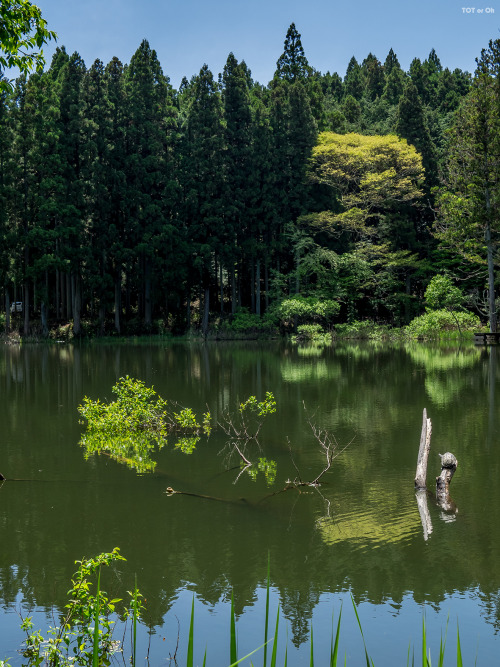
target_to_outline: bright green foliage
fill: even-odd
[[[307,297],[301,295],[297,295],[291,298],[284,299],[281,303],[277,311],[278,316],[283,323],[297,318],[302,323],[318,321],[328,323],[340,311],[340,306],[338,302],[330,299],[319,300],[313,296]]]
[[[105,404],[85,397],[78,409],[87,422],[87,431],[82,437],[80,443],[85,449],[85,458],[95,454],[106,453],[140,473],[153,471],[157,463],[150,457],[156,448],[161,449],[167,444],[167,438],[170,431],[180,432],[180,437],[175,447],[186,453],[192,453],[200,438],[200,431],[209,436],[211,429],[211,414],[207,411],[203,416],[203,425],[200,424],[191,408],[186,408],[170,413],[167,409],[167,402],[156,394],[153,388],[146,387],[144,382],[126,376],[118,381],[112,390],[118,397],[113,403]]]
[[[264,473],[267,485],[270,486],[275,482],[277,467],[277,463],[273,460],[269,460],[264,457],[259,457],[257,467],[253,466],[248,469],[248,473],[251,479],[254,481],[256,480],[259,472]]]
[[[40,8],[28,0],[1,0],[0,9],[0,91],[11,89],[11,83],[1,78],[3,74],[2,70],[17,66],[22,73],[26,74],[34,68],[42,69],[44,62],[42,47],[49,41],[57,37],[56,33],[48,29],[46,21],[42,17]]]
[[[23,620],[22,628],[28,635],[23,649],[23,656],[29,659],[28,666],[44,664],[66,667],[72,665],[111,665],[112,656],[121,649],[121,641],[112,639],[114,622],[111,618],[119,599],[109,599],[105,591],[101,590],[99,584],[101,567],[123,559],[117,547],[110,553],[103,553],[96,557],[77,561],[78,569],[74,575],[68,595],[70,600],[66,606],[67,612],[59,626],[49,628],[47,639],[39,631],[35,631],[31,616]],[[136,593],[133,603],[133,613],[139,615],[142,605]],[[92,591],[97,576],[98,581],[95,593]],[[125,617],[129,617],[129,612],[125,609]]]
[[[174,446],[175,449],[179,449],[182,453],[188,455],[193,453],[200,439],[200,436],[180,436]]]
[[[432,278],[425,292],[425,298],[427,309],[436,310],[445,308],[451,310],[460,309],[464,301],[464,296],[461,290],[453,284],[451,278],[446,275],[437,275]]]
[[[176,432],[180,430],[182,434],[174,446],[176,449],[180,449],[184,454],[191,454],[195,450],[196,446],[200,439],[199,435],[201,427],[204,434],[209,436],[212,430],[211,421],[211,414],[207,411],[203,416],[203,427],[198,423],[197,418],[191,408],[184,408],[178,413],[173,413],[174,420],[177,424]],[[184,435],[187,433],[192,433],[195,435]]]
[[[466,331],[473,332],[481,329],[481,323],[478,317],[469,312],[457,312],[453,313],[448,310],[432,310],[414,319],[405,329],[406,333],[411,337],[416,338],[437,338],[441,336],[445,337],[456,332],[462,332]]]
[[[200,424],[196,420],[196,416],[193,412],[191,408],[186,408],[177,413],[174,412],[174,417],[177,422],[182,429],[194,430],[200,428]]]
[[[310,339],[314,340],[323,338],[325,334],[320,324],[304,324],[297,327],[298,337],[305,339]]]
[[[276,411],[276,402],[272,393],[273,392],[266,392],[264,401],[258,402],[256,396],[251,396],[244,402],[240,404],[239,409],[240,414],[244,413],[245,411],[254,412],[260,417],[275,413]]]
[[[357,134],[340,135],[329,132],[325,132],[320,134],[310,162],[310,178],[315,182],[330,186],[338,197],[343,209],[340,213],[326,211],[323,215],[323,224],[329,228],[338,228],[369,236],[376,234],[376,223],[382,219],[392,210],[397,210],[401,205],[416,204],[422,195],[420,187],[423,175],[423,170],[420,156],[414,148],[394,135],[383,136],[364,136]]]
[[[211,420],[211,415],[209,411],[207,411],[207,412],[203,414],[203,432],[209,437],[212,429]]]
[[[117,396],[116,401],[106,404],[85,397],[78,409],[87,422],[87,431],[82,437],[80,443],[85,449],[85,458],[104,452],[142,473],[154,470],[156,464],[150,457],[156,446],[160,449],[167,444],[168,426],[166,419],[167,402],[158,396],[153,388],[147,388],[143,382],[126,376],[118,381],[112,390]]]

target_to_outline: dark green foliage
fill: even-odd
[[[393,66],[391,69],[389,74],[386,74],[385,84],[383,94],[384,99],[390,104],[394,105],[398,104],[401,97],[402,96],[406,81],[406,76],[399,66]]]
[[[364,84],[361,69],[354,56],[350,60],[344,80],[344,96],[353,96],[356,100],[360,100],[363,94],[364,88]]]
[[[212,261],[215,253],[220,253],[227,236],[224,221],[223,196],[223,159],[224,131],[222,123],[222,105],[218,88],[208,67],[204,64],[198,76],[194,79],[183,147],[182,172],[182,185],[184,197],[185,222],[187,226],[187,235],[191,248],[191,280],[202,290],[203,306],[202,329],[205,335],[208,329]]]
[[[348,122],[354,125],[358,122],[361,116],[361,111],[362,111],[360,103],[352,95],[348,94],[344,99],[341,108],[343,115]]]
[[[365,90],[369,99],[373,100],[382,95],[385,83],[385,79],[384,70],[379,60],[374,55],[370,53],[364,60],[362,64],[361,70],[364,81]]]
[[[298,32],[293,22],[289,28],[286,35],[284,45],[284,51],[277,61],[277,68],[275,73],[275,77],[293,83],[299,80],[303,80],[309,76],[311,72],[301,41],[301,36]]]
[[[395,130],[399,136],[406,139],[411,144],[421,153],[423,164],[426,174],[426,182],[429,189],[437,183],[437,164],[435,154],[435,148],[431,139],[420,97],[417,88],[412,79],[406,84],[403,95],[400,100],[398,107]]]
[[[126,117],[128,126],[126,135],[127,145],[127,205],[128,225],[131,243],[136,253],[138,274],[141,280],[135,284],[139,294],[139,304],[146,328],[152,327],[153,287],[161,266],[157,258],[164,234],[168,233],[165,228],[173,213],[175,202],[175,189],[170,182],[172,175],[169,165],[169,136],[175,127],[175,110],[172,103],[172,92],[168,80],[163,73],[155,51],[151,49],[145,39],[132,58],[125,72],[125,82],[128,104]]]
[[[399,61],[395,53],[392,48],[391,48],[388,54],[384,63],[384,71],[386,78],[388,77],[394,68],[401,69]]]
[[[495,274],[498,266],[497,247],[500,223],[500,40],[490,41],[489,48],[482,51],[471,90],[457,111],[452,130],[446,170],[446,187],[441,189],[438,200],[441,215],[436,222],[436,233],[445,245],[476,266],[487,286],[488,295],[487,304],[483,304],[483,312],[487,313],[491,331],[495,333],[497,325],[497,311],[495,289]]]
[[[294,295],[339,303],[338,319],[374,317],[399,323],[416,314],[425,286],[437,271],[457,272],[458,262],[430,236],[434,191],[454,137],[449,131],[472,81],[468,73],[443,69],[434,49],[423,63],[415,58],[407,75],[392,48],[383,64],[370,52],[361,63],[351,57],[344,80],[336,73],[321,74],[309,65],[295,24],[290,25],[273,80],[266,87],[253,81],[249,68],[230,54],[217,81],[205,65],[197,76],[182,80],[178,93],[172,89],[149,42],[143,41],[127,66],[114,57],[107,66],[97,60],[87,71],[78,53],[69,56],[64,47],[56,48],[49,71],[18,80],[14,94],[3,94],[0,105],[0,283],[2,302],[23,301],[23,313],[4,320],[27,335],[45,335],[62,327],[72,327],[73,335],[201,330],[206,336],[217,315],[222,327],[238,312],[246,313],[262,326],[284,300]],[[366,202],[361,227],[353,219],[344,227],[333,224],[354,192],[348,188],[336,190],[308,175],[308,162],[320,131],[374,136],[398,133],[421,152],[425,169],[426,207],[395,201],[383,211],[376,200]],[[481,294],[484,284],[470,276],[465,291]],[[371,171],[373,193],[379,192],[376,170]],[[482,63],[491,71],[493,60],[483,54]],[[455,209],[440,202],[450,219]],[[477,267],[477,258],[467,260],[467,268]]]

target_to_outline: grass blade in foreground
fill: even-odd
[[[337,663],[338,655],[338,650],[340,633],[340,629],[342,610],[342,605],[341,607],[337,627],[335,642],[333,646],[333,615],[332,618],[332,645],[331,652],[330,667],[336,667]]]
[[[251,656],[264,647],[265,647],[265,645],[261,645],[263,646],[258,647],[248,654],[239,659],[234,663],[228,666],[230,667],[235,667]],[[270,638],[267,643],[273,641],[273,638]],[[286,663],[285,666],[286,667]]]
[[[231,606],[230,629],[230,664],[234,664],[237,663],[237,650],[236,639],[235,618],[234,603],[233,594],[232,592],[231,601]]]
[[[276,667],[277,651],[278,637],[279,615],[279,605],[278,608],[276,622],[275,635],[273,644],[273,648],[271,660],[271,667]]]
[[[189,667],[194,667],[194,651],[193,647],[194,641],[194,595],[193,595],[191,615],[189,634],[188,643],[187,655],[186,666]]]
[[[463,667],[462,657],[461,652],[461,648],[458,623],[457,621],[457,667]]]
[[[444,663],[444,656],[447,637],[448,624],[449,620],[449,616],[448,615],[447,622],[445,631],[444,642],[443,640],[442,633],[441,631],[440,649],[438,667],[443,667]]]
[[[427,667],[429,664],[427,657],[426,631],[425,622],[425,612],[422,618],[422,667]]]
[[[372,659],[371,661],[369,657],[367,651],[366,644],[362,628],[358,614],[354,599],[351,593],[351,598],[356,617],[363,641],[365,653],[365,655],[367,667],[370,667],[370,662],[372,666],[373,667],[374,667],[374,664]]]
[[[266,600],[265,622],[264,643],[264,658],[263,667],[267,667],[267,652],[268,634],[269,612],[269,606],[270,584],[270,554],[268,551],[268,560],[267,577]]]

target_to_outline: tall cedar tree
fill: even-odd
[[[223,196],[224,206],[224,225],[220,238],[220,261],[227,269],[231,284],[231,302],[232,314],[236,309],[235,265],[241,252],[240,260],[254,262],[255,248],[251,246],[254,236],[252,225],[250,206],[252,198],[252,118],[246,66],[243,62],[240,65],[232,53],[228,56],[222,75],[223,93],[223,105],[225,125],[224,175]],[[238,276],[243,273],[244,267],[240,261]],[[221,296],[221,311],[223,308],[223,300]]]
[[[9,225],[11,232],[16,238],[17,242],[11,258],[15,265],[14,280],[15,285],[22,285],[22,296],[24,315],[23,331],[25,336],[30,335],[30,299],[31,285],[29,279],[31,258],[29,240],[30,226],[30,203],[32,192],[31,186],[32,182],[29,165],[29,158],[31,143],[31,118],[27,108],[26,100],[27,94],[27,85],[26,76],[21,76],[16,82],[12,102],[12,113],[11,117],[14,134],[14,142],[12,148],[12,169],[10,182],[9,213]]]
[[[208,331],[211,282],[214,257],[221,252],[221,244],[227,235],[224,226],[224,213],[222,204],[223,192],[223,158],[224,132],[222,120],[222,106],[219,90],[208,67],[204,65],[195,79],[190,94],[191,100],[187,120],[182,173],[185,202],[185,219],[187,226],[187,235],[191,242],[192,270],[192,277],[197,279],[203,295],[203,311],[201,319],[202,330],[205,335]]]
[[[171,191],[167,186],[167,180],[174,177],[167,169],[167,138],[166,125],[167,116],[175,115],[172,104],[172,91],[168,80],[163,73],[155,51],[151,49],[144,39],[125,71],[127,102],[127,184],[128,228],[138,263],[139,282],[136,286],[139,298],[139,305],[146,329],[152,326],[153,292],[153,281],[159,272],[158,253],[163,225],[172,216],[173,203],[170,197]],[[133,278],[129,272],[128,280]]]
[[[361,68],[354,55],[349,62],[344,80],[344,97],[351,96],[356,100],[360,100],[363,94],[364,87]]]
[[[10,311],[10,296],[8,290],[9,270],[8,221],[8,213],[7,209],[9,172],[10,151],[9,150],[12,141],[9,123],[8,106],[8,95],[7,91],[0,91],[0,304],[5,296],[5,306],[7,325]],[[10,327],[7,326],[7,334]]]
[[[370,53],[363,61],[361,69],[364,82],[365,90],[369,99],[373,100],[382,95],[385,84],[385,79],[384,70],[379,60],[372,54]]]
[[[87,233],[89,237],[88,252],[86,260],[86,283],[97,300],[100,333],[103,334],[108,299],[112,291],[113,284],[108,255],[110,240],[108,233],[110,229],[111,202],[108,189],[110,181],[109,166],[110,158],[111,104],[107,95],[103,63],[97,59],[86,73],[82,83],[82,99],[84,120],[82,131],[82,173],[85,192],[87,227]]]
[[[252,238],[256,254],[255,271],[256,284],[255,305],[255,312],[260,315],[261,309],[260,287],[261,283],[261,258],[264,263],[264,278],[265,308],[269,308],[269,269],[273,253],[278,243],[276,231],[275,200],[275,175],[272,170],[273,160],[273,139],[268,110],[260,96],[254,94],[254,118],[252,126],[252,196],[251,210]]]
[[[86,71],[85,64],[76,51],[62,67],[58,78],[60,82],[58,133],[58,177],[62,182],[62,186],[57,196],[58,239],[61,253],[68,267],[66,275],[66,315],[73,318],[73,328],[75,336],[81,336],[82,288],[82,264],[86,256],[85,219],[85,207],[81,155],[82,131],[82,113],[81,84]]]
[[[275,78],[283,79],[291,83],[307,78],[311,73],[313,69],[309,66],[301,41],[301,36],[298,32],[294,23],[292,23],[287,31],[284,44],[284,51],[276,63],[277,68],[275,72]]]
[[[425,169],[425,174],[427,190],[429,193],[431,188],[437,184],[437,164],[435,156],[435,148],[432,142],[421,101],[416,87],[411,79],[406,85],[398,106],[395,130],[400,137],[404,138],[417,149],[422,156],[423,165]]]
[[[385,83],[383,97],[391,105],[398,104],[404,89],[406,77],[406,75],[401,68],[397,56],[391,47],[384,64]]]
[[[57,125],[59,113],[56,83],[48,73],[38,73],[30,78],[27,86],[26,107],[31,120],[30,129],[30,139],[29,170],[31,175],[31,224],[27,244],[30,249],[30,266],[29,270],[34,289],[34,300],[40,300],[41,327],[43,336],[48,336],[49,304],[51,300],[56,306],[53,287],[57,284],[58,271],[63,264],[57,254],[57,196],[61,191],[61,181],[53,177],[58,165],[57,149],[59,138]]]
[[[109,199],[108,217],[106,235],[109,244],[107,248],[109,264],[113,280],[113,294],[114,328],[117,333],[121,333],[122,305],[122,272],[131,249],[126,234],[126,214],[125,205],[127,188],[126,113],[124,70],[123,65],[117,58],[113,58],[106,67],[104,74],[107,100],[108,120],[106,125],[108,145],[107,154],[107,175],[106,186]]]

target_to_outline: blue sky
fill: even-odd
[[[191,78],[206,62],[215,76],[221,71],[231,50],[238,60],[245,60],[256,80],[265,85],[272,77],[288,26],[295,21],[310,65],[323,72],[336,70],[342,77],[353,54],[360,62],[372,51],[383,63],[390,48],[394,49],[403,68],[407,70],[414,56],[424,60],[434,47],[444,67],[474,71],[475,59],[490,40],[500,38],[500,0],[489,3],[476,0],[475,7],[463,0],[263,0],[35,0],[50,28],[59,33],[58,45],[65,45],[69,52],[78,51],[89,67],[97,57],[106,64],[114,55],[126,64],[144,37],[157,52],[164,72],[176,89],[184,75]],[[44,52],[49,63],[54,48],[51,44]]]

